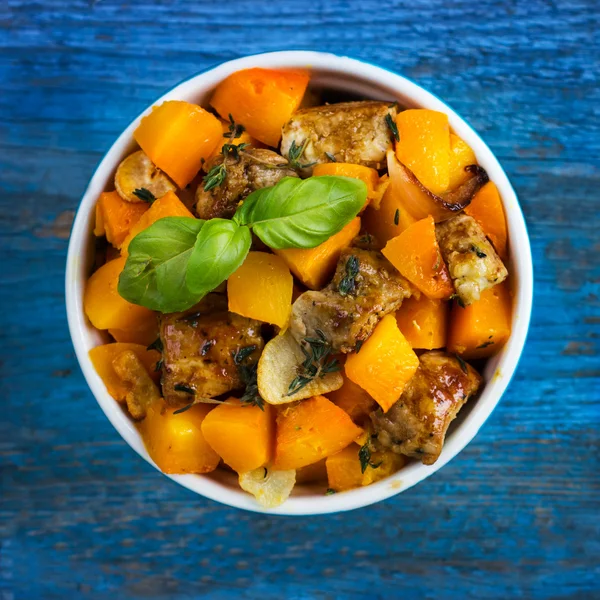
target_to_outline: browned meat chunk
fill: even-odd
[[[290,167],[287,160],[272,150],[249,148],[242,151],[238,162],[230,155],[226,160],[226,177],[223,183],[206,192],[203,182],[198,187],[196,193],[196,210],[199,217],[204,219],[219,218],[231,218],[238,206],[239,202],[245,198],[252,192],[260,188],[273,186],[284,177],[298,177],[297,173]],[[207,165],[208,169],[223,163],[224,157],[220,154]]]
[[[410,285],[387,260],[380,252],[365,250],[354,247],[343,251],[338,262],[336,272],[331,283],[321,291],[305,291],[293,304],[290,330],[298,342],[307,337],[318,337],[317,330],[322,331],[334,350],[348,353],[355,350],[357,342],[366,340],[382,317],[397,309],[404,299],[411,295]]]
[[[281,151],[285,157],[293,159],[294,149],[305,147],[297,162],[301,165],[307,165],[302,171],[304,175],[311,175],[313,164],[330,162],[329,154],[339,162],[359,164],[379,169],[385,162],[385,155],[392,142],[391,132],[386,122],[386,115],[396,118],[397,110],[396,104],[374,101],[363,101],[359,102],[347,102],[303,109],[297,111],[283,128]]]
[[[442,255],[449,269],[456,293],[465,306],[479,300],[481,292],[505,280],[508,275],[506,268],[476,220],[465,214],[460,214],[436,225],[436,235]]]
[[[160,336],[163,347],[163,360],[162,385],[164,399],[171,405],[180,405],[189,403],[192,398],[210,398],[245,387],[231,356],[240,349],[250,346],[255,346],[256,350],[250,354],[245,363],[249,366],[256,363],[264,345],[259,322],[228,312],[226,296],[218,294],[210,294],[198,304],[187,312],[162,315],[160,321]]]
[[[380,409],[370,414],[377,437],[377,444],[394,452],[419,459],[426,465],[434,464],[441,452],[448,427],[466,401],[477,392],[481,382],[481,377],[471,366],[455,356],[439,351],[429,351],[419,356],[420,365],[413,377],[409,382],[399,400],[384,414]]]

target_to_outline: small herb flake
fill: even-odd
[[[334,162],[338,162],[337,161],[335,157],[332,153],[328,152],[325,152],[325,154],[330,161],[336,163]]]
[[[398,129],[396,124],[391,114],[389,112],[385,117],[385,121],[387,126],[392,134],[396,142],[399,142],[400,138]]]
[[[157,361],[157,362],[154,369],[154,372],[158,372],[162,369],[164,362],[162,358]]]
[[[156,350],[160,352],[164,351],[163,350],[163,345],[160,337],[157,337],[155,341],[153,342],[148,346],[147,346],[146,350],[150,351],[151,350]]]
[[[333,488],[328,488],[325,493],[326,496],[332,495],[337,493],[336,490],[332,489]]]
[[[494,344],[494,342],[489,340],[476,347],[478,349],[483,349]]]
[[[245,127],[241,124],[236,124],[231,114],[229,114],[229,125],[228,132],[224,133],[222,137],[228,138],[231,140],[241,137],[245,130]]]
[[[138,188],[133,191],[133,194],[141,200],[150,204],[157,200],[152,192],[145,188]]]
[[[233,361],[237,368],[240,378],[245,386],[245,390],[240,400],[243,404],[250,406],[257,406],[264,411],[264,401],[258,393],[257,374],[257,364],[249,365],[245,363],[251,354],[257,349],[257,345],[251,345],[240,348],[232,354]]]
[[[358,257],[351,255],[346,262],[345,269],[346,273],[338,285],[338,291],[341,296],[346,296],[350,294],[355,290],[356,284],[355,279],[359,272],[360,264]]]
[[[370,446],[368,441],[359,450],[358,455],[361,467],[361,473],[365,473],[366,469],[370,466],[371,468],[375,469],[380,467],[382,463],[373,463],[371,460],[371,451]]]
[[[204,342],[204,343],[201,347],[200,351],[200,355],[202,356],[206,356],[212,346],[214,345],[215,341],[213,340],[208,340]]]
[[[464,302],[460,296],[457,294],[455,293],[451,295],[449,299],[451,300],[455,300],[457,303],[461,308],[465,308],[465,306]]]
[[[360,351],[364,343],[364,340],[357,340],[356,344],[355,345],[355,352],[357,355]]]
[[[487,254],[486,254],[482,251],[475,245],[474,244],[471,246],[471,250],[480,258],[486,258]]]
[[[187,411],[188,410],[196,403],[194,402],[191,403],[173,412],[174,415],[180,414]]]
[[[455,356],[459,364],[462,371],[466,374],[468,374],[468,371],[467,366],[464,360],[457,354],[455,354]]]
[[[396,209],[394,216],[394,225],[396,225],[396,227],[399,223],[400,214],[400,210],[398,209]]]

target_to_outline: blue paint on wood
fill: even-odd
[[[44,2],[10,0],[0,7],[0,166],[1,338],[2,414],[0,421],[0,597],[19,598],[291,599],[426,598],[600,598],[599,444],[600,228],[599,18],[594,0],[557,3],[550,0],[415,0],[410,3],[345,0],[200,2],[142,0],[138,2],[55,0]],[[398,497],[354,513],[312,518],[286,519],[242,513],[199,498],[163,478],[129,450],[98,409],[77,366],[67,333],[62,280],[71,215],[98,161],[125,125],[154,99],[184,77],[223,60],[254,52],[298,48],[349,54],[404,73],[448,101],[477,128],[501,160],[519,193],[531,234],[536,271],[536,293],[532,326],[525,356],[505,398],[472,444],[438,474]]]

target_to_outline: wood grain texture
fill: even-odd
[[[0,420],[0,598],[244,599],[473,598],[600,598],[599,441],[600,407],[600,118],[600,16],[597,1],[509,0],[414,0],[410,3],[364,0],[193,2],[161,1],[8,0],[0,5],[0,243],[2,416]],[[79,371],[69,339],[64,308],[63,276],[70,221],[96,164],[122,129],[150,102],[184,77],[221,61],[260,51],[302,48],[348,54],[399,71],[445,99],[475,126],[499,157],[517,190],[531,231],[536,277],[533,320],[525,355],[506,396],[475,440],[453,461],[433,477],[394,499],[351,513],[325,517],[286,519],[244,513],[204,500],[164,479],[127,447],[99,410]]]

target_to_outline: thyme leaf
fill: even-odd
[[[163,345],[160,337],[157,337],[156,340],[149,345],[147,346],[146,350],[150,351],[151,350],[156,350],[160,352],[164,351],[163,350]]]
[[[340,282],[338,286],[338,291],[341,296],[346,296],[354,292],[356,285],[355,279],[359,272],[360,264],[358,257],[351,255],[348,259],[345,266],[345,275]]]
[[[231,354],[238,371],[240,378],[245,386],[245,390],[240,400],[243,404],[250,406],[257,406],[264,411],[264,401],[259,394],[257,380],[257,363],[251,365],[245,364],[250,355],[257,349],[257,345],[250,345],[239,349]]]
[[[471,250],[480,258],[486,258],[487,254],[486,254],[482,251],[475,245],[473,245],[475,244],[471,245]]]
[[[396,225],[396,227],[399,223],[400,211],[399,209],[396,209],[394,216],[394,225]]]
[[[368,441],[359,450],[358,455],[361,467],[361,473],[365,473],[366,470],[369,466],[374,469],[379,468],[383,462],[375,463],[371,462],[371,449]]]
[[[395,140],[397,143],[400,139],[399,132],[396,124],[391,114],[387,113],[389,114],[386,114],[385,119],[386,124]]]
[[[468,371],[467,366],[464,360],[457,354],[455,354],[455,356],[459,364],[462,371],[466,374],[468,374]]]
[[[325,152],[325,154],[330,161],[336,163],[334,162],[338,162],[337,161],[335,157],[332,153],[328,152]]]
[[[157,200],[152,192],[145,188],[138,188],[133,191],[133,194],[141,200],[150,204]]]
[[[188,394],[191,395],[195,395],[195,390],[192,388],[184,384],[175,384],[174,386],[174,390],[179,392],[183,392]]]

